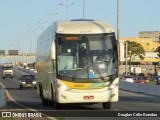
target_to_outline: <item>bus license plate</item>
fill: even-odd
[[[31,84],[27,84],[27,87],[31,87],[32,85]]]
[[[89,100],[94,99],[94,96],[84,96],[84,100]]]

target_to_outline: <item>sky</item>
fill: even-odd
[[[42,32],[42,24],[38,23],[39,22],[44,23],[42,22],[49,21],[43,24],[43,29],[46,29],[53,21],[58,20],[65,20],[65,7],[58,4],[61,3],[67,5],[71,3],[76,3],[68,8],[68,13],[67,15],[69,20],[72,19],[76,19],[83,18],[83,0],[0,0],[0,50],[6,50],[15,49],[21,51],[30,51],[30,43],[31,45],[31,51],[35,52],[36,44],[36,39],[41,32]],[[160,0],[120,0],[120,37],[138,37],[138,31],[160,31]],[[86,0],[86,19],[94,19],[103,20],[111,24],[115,30],[116,33],[117,29],[117,0]],[[55,14],[53,13],[59,13],[53,17],[45,13]]]

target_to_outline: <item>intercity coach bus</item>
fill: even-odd
[[[56,21],[50,26],[40,35],[38,39],[37,54],[37,76],[38,80],[39,92],[43,105],[46,105],[49,100],[53,103],[53,107],[56,108],[60,105],[71,103],[88,104],[101,103],[104,109],[111,109],[111,102],[118,102],[119,78],[119,72],[118,68],[119,64],[119,44],[116,39],[114,31],[112,27],[107,23],[103,21],[93,20],[77,20],[63,21]]]

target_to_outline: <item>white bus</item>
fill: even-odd
[[[4,80],[7,76],[13,78],[13,64],[11,63],[4,63],[1,68],[2,72],[2,77]]]
[[[111,109],[111,102],[118,102],[119,78],[118,72],[119,60],[119,45],[116,39],[114,31],[111,26],[107,23],[103,21],[91,20],[71,20],[69,21],[58,21],[54,23],[50,26],[40,35],[38,39],[37,56],[37,74],[39,87],[39,91],[40,95],[43,105],[47,105],[47,101],[52,101],[54,109],[56,108],[64,103],[73,103],[88,104],[101,103],[104,109]]]

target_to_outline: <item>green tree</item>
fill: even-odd
[[[158,54],[157,54],[160,59],[160,45],[157,49]]]
[[[128,53],[127,51],[128,55],[127,58],[129,58],[129,70],[131,66],[131,60],[133,56],[137,56],[142,60],[143,60],[145,55],[145,51],[142,45],[136,42],[127,40],[126,42],[128,43]],[[125,46],[126,48],[126,43]]]

